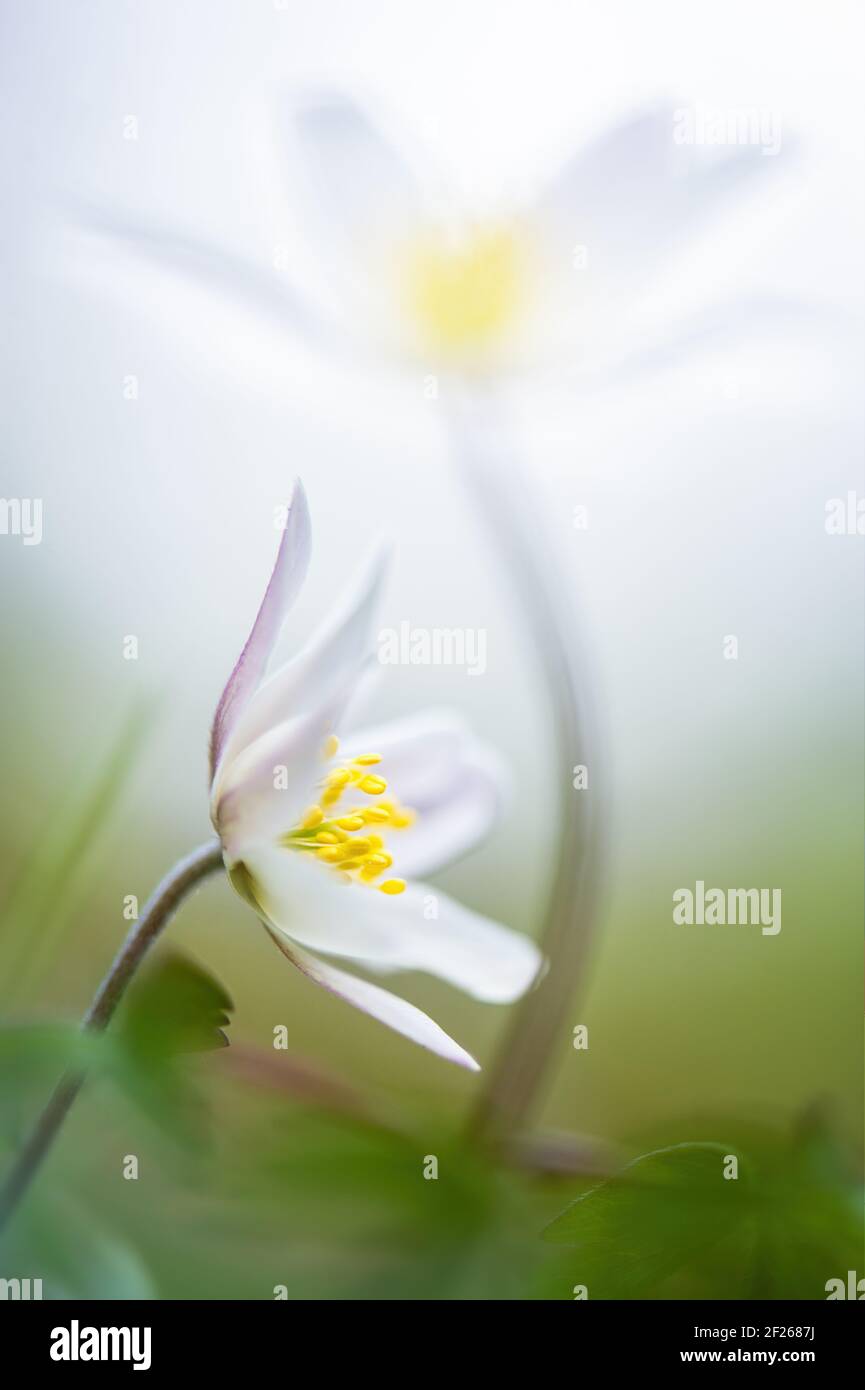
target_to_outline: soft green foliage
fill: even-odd
[[[790,1137],[746,1123],[736,1112],[695,1122],[662,1120],[627,1151],[643,1154],[609,1178],[530,1172],[460,1141],[463,1093],[438,1071],[412,1073],[413,1056],[370,1035],[376,1063],[326,1070],[310,1037],[305,987],[279,974],[279,994],[262,1007],[255,972],[226,954],[227,928],[209,918],[216,896],[205,898],[195,950],[203,961],[219,957],[219,972],[238,994],[240,1046],[226,1047],[230,996],[206,969],[161,943],[139,973],[106,1037],[85,1038],[76,1025],[46,1022],[0,1027],[0,1165],[4,1169],[64,1070],[85,1068],[90,1078],[41,1174],[0,1245],[0,1275],[43,1277],[46,1297],[297,1298],[368,1299],[572,1299],[575,1284],[586,1284],[590,1298],[825,1298],[825,1281],[862,1267],[862,1198],[856,1172],[825,1116],[811,1112]],[[4,913],[0,961],[16,1015],[27,1008],[44,963],[62,968],[65,928],[95,883],[109,823],[146,721],[140,711],[74,804],[63,809],[18,876]],[[317,1060],[257,1045],[286,1016],[293,1047],[309,1046]],[[239,961],[250,937],[237,930],[237,903],[226,893]],[[740,1159],[736,1180],[722,1177],[726,1155]],[[133,1181],[123,1173],[126,1155],[135,1156],[141,1174]],[[645,1091],[643,1069],[633,1066],[627,1084]],[[102,959],[85,972],[94,981],[106,963]],[[292,1007],[273,1013],[283,990]],[[590,1162],[591,1144],[574,1149]]]
[[[572,1299],[575,1284],[587,1284],[590,1298],[822,1298],[826,1280],[860,1266],[862,1195],[824,1117],[809,1115],[791,1139],[740,1127],[735,1141],[658,1145],[603,1182],[575,1174],[553,1178],[520,1169],[462,1143],[451,1122],[431,1112],[421,1126],[406,1127],[400,1108],[367,1099],[310,1061],[270,1049],[224,1047],[228,996],[206,971],[170,951],[148,965],[108,1037],[89,1041],[70,1028],[38,1027],[0,1030],[0,1088],[16,1119],[6,1141],[19,1138],[65,1067],[88,1064],[92,1077],[52,1157],[0,1248],[3,1271],[39,1273],[50,1285],[45,1296],[216,1298]],[[141,1176],[125,1181],[125,1156],[135,1155]],[[730,1154],[738,1157],[738,1178],[723,1178]],[[730,1134],[734,1125],[715,1121],[714,1133]]]
[[[228,1023],[232,1001],[219,983],[200,966],[175,951],[163,950],[142,972],[132,986],[113,1034],[110,1069],[113,1077],[148,1116],[181,1141],[200,1144],[207,1122],[206,1109],[187,1071],[177,1063],[186,1054],[226,1047],[229,1042],[223,1029]]]
[[[23,1208],[0,1245],[3,1270],[20,1277],[39,1277],[43,1282],[43,1297],[47,1299],[104,1299],[135,1300],[152,1298],[155,1292],[152,1280],[140,1256],[129,1242],[106,1228],[90,1211],[83,1211],[74,1201],[42,1192],[38,1201],[31,1201]]]
[[[100,1069],[105,1051],[103,1038],[84,1037],[77,1026],[57,1023],[8,1026],[0,1029],[0,1143],[7,1147],[20,1136],[31,1121],[39,1105],[47,1098],[61,1074],[70,1068]]]
[[[547,1240],[573,1248],[552,1266],[544,1290],[552,1296],[573,1296],[562,1290],[564,1281],[587,1286],[589,1298],[680,1297],[757,1298],[825,1298],[825,1280],[861,1262],[862,1226],[862,1193],[824,1123],[810,1120],[788,1141],[750,1135],[747,1154],[736,1144],[695,1143],[672,1146],[643,1155],[607,1181],[582,1194],[546,1231]],[[730,1157],[738,1158],[738,1177],[723,1176],[731,1171]]]
[[[546,1239],[575,1246],[571,1268],[574,1282],[587,1286],[590,1297],[621,1298],[638,1296],[655,1287],[684,1264],[702,1254],[746,1219],[752,1197],[749,1169],[732,1148],[713,1144],[681,1144],[643,1155],[607,1181],[585,1193],[547,1228]],[[725,1156],[734,1154],[739,1160],[739,1179],[724,1179]]]

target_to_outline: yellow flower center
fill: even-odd
[[[388,896],[403,892],[406,885],[403,879],[388,878],[378,882],[394,862],[386,849],[383,832],[407,828],[414,820],[414,813],[391,798],[384,798],[388,782],[372,770],[382,760],[378,754],[365,754],[332,768],[324,777],[319,802],[309,807],[297,826],[281,837],[280,843],[287,848],[310,853],[335,870],[348,882],[356,881],[375,887]],[[338,804],[348,795],[360,793],[370,801],[346,809]],[[324,750],[326,757],[332,758],[338,750],[338,741],[332,736]]]
[[[410,250],[407,261],[406,288],[409,308],[427,347],[443,355],[459,358],[485,351],[500,341],[514,320],[524,297],[525,265],[524,247],[509,230],[492,230],[478,233],[461,246],[450,248],[433,238],[419,243]]]

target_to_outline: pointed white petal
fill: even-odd
[[[418,970],[433,974],[485,1002],[507,1003],[521,996],[536,979],[543,959],[533,941],[466,908],[437,889],[423,884],[410,884],[404,893],[391,897],[363,884],[341,882],[331,868],[297,851],[258,847],[248,851],[244,861],[255,886],[255,895],[267,920],[285,935],[318,952],[350,958],[390,969]]]
[[[293,827],[304,810],[317,799],[319,785],[327,769],[322,754],[325,739],[336,730],[369,662],[372,649],[372,625],[385,570],[387,555],[381,549],[352,587],[336,618],[324,627],[308,648],[259,687],[230,734],[211,794],[211,817],[232,861],[243,855],[246,845],[258,839],[269,841]]]
[[[224,754],[227,741],[260,682],[283,622],[304,582],[308,568],[311,546],[311,530],[308,506],[302,485],[298,481],[295,485],[274,568],[253,626],[218,703],[211,732],[211,774],[213,779]]]
[[[320,961],[272,929],[267,928],[280,951],[300,970],[315,983],[428,1050],[449,1061],[473,1071],[480,1071],[479,1065],[471,1055],[461,1047],[421,1010],[378,986],[362,980]]]
[[[81,227],[87,236],[86,245],[76,249],[76,265],[80,270],[86,251],[97,266],[100,282],[140,304],[142,293],[142,270],[160,272],[160,278],[147,281],[147,294],[159,296],[160,313],[170,316],[174,328],[189,328],[201,343],[204,332],[201,313],[183,315],[184,301],[175,294],[178,283],[204,295],[219,297],[246,315],[255,316],[276,334],[294,334],[328,352],[345,350],[344,333],[336,322],[319,309],[313,297],[306,295],[299,275],[292,286],[287,277],[244,257],[229,246],[150,219],[136,211],[122,212],[78,197],[69,203],[70,220]],[[159,294],[164,279],[167,293]]]
[[[235,727],[227,751],[227,760],[235,757],[273,727],[304,715],[332,702],[335,691],[357,677],[360,670],[373,654],[373,621],[379,602],[388,560],[387,552],[381,547],[352,582],[332,619],[299,655],[278,670],[258,688]]]

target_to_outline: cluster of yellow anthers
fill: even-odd
[[[309,807],[296,828],[283,837],[285,847],[314,852],[317,858],[330,865],[348,882],[359,881],[375,887],[387,895],[395,895],[405,891],[405,881],[396,877],[376,882],[392,865],[393,859],[386,851],[380,830],[405,828],[413,823],[414,814],[392,799],[381,799],[388,787],[385,779],[369,770],[381,761],[380,755],[370,754],[356,757],[351,762],[331,769],[324,779],[320,803]],[[375,798],[374,802],[337,813],[337,805],[348,792],[358,792],[370,798]],[[325,757],[331,759],[338,750],[338,740],[332,735],[325,747]]]

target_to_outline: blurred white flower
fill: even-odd
[[[701,232],[713,229],[727,202],[758,172],[764,177],[785,159],[766,160],[758,143],[711,147],[678,139],[675,107],[664,105],[623,122],[575,153],[541,191],[518,206],[472,207],[421,157],[406,158],[354,101],[337,93],[294,101],[289,105],[287,147],[301,163],[290,183],[290,204],[321,271],[321,287],[296,267],[292,250],[283,248],[272,264],[259,264],[206,237],[152,224],[107,208],[87,207],[84,221],[139,254],[329,352],[370,355],[477,382],[537,367],[564,366],[569,373],[597,375],[613,368],[662,364],[667,353],[700,345],[708,335],[739,332],[755,315],[762,319],[788,307],[770,298],[732,300],[726,286],[717,301],[684,315],[664,295],[663,273]]]
[[[489,211],[466,206],[437,176],[434,189],[422,178],[423,160],[406,161],[354,103],[338,95],[327,95],[295,106],[290,125],[307,174],[307,194],[299,209],[342,303],[346,325],[384,348],[472,375],[566,359],[571,368],[629,355],[644,309],[652,310],[653,283],[665,262],[719,211],[725,197],[756,169],[767,170],[759,149],[745,144],[711,151],[677,141],[673,108],[661,108],[626,122],[574,156],[540,194],[521,207]]]
[[[296,487],[272,576],[249,637],[219,701],[211,736],[211,813],[233,886],[259,914],[282,953],[312,980],[425,1047],[468,1068],[477,1069],[476,1061],[420,1010],[383,989],[322,961],[318,953],[349,959],[374,971],[420,970],[434,974],[482,1001],[504,1003],[520,997],[536,978],[542,958],[533,942],[463,907],[436,888],[390,874],[392,868],[414,879],[465,852],[488,830],[497,813],[501,776],[494,757],[474,740],[456,718],[442,714],[409,719],[356,735],[342,751],[335,732],[372,652],[371,624],[384,566],[379,560],[353,589],[346,609],[295,658],[264,680],[265,669],[286,614],[303,584],[310,556],[310,526],[305,494]]]

